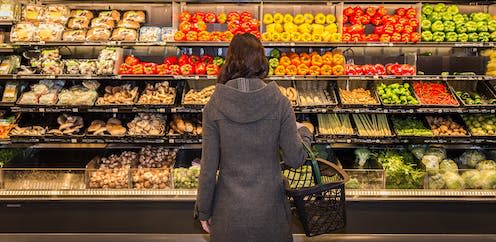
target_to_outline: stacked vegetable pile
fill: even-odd
[[[462,100],[464,104],[469,105],[475,105],[492,104],[496,104],[496,98],[487,99],[486,97],[482,96],[478,93],[477,92],[473,92],[469,93],[469,92],[456,91],[456,95]]]
[[[496,135],[496,116],[494,115],[482,114],[475,114],[471,115],[462,115],[462,117],[472,135],[477,136],[492,136]]]
[[[377,159],[379,163],[383,166],[386,171],[386,188],[391,189],[417,189],[422,188],[423,181],[424,175],[424,171],[420,169],[419,165],[415,161],[413,156],[409,151],[405,151],[385,150],[380,152]]]
[[[373,105],[375,104],[379,104],[375,97],[372,94],[370,90],[367,90],[363,88],[358,88],[350,90],[346,90],[341,88],[339,90],[340,97],[343,104],[365,104],[365,105],[369,104]]]
[[[392,118],[392,120],[396,134],[400,136],[432,136],[433,132],[427,127],[426,127],[422,121],[414,117],[410,117],[406,116],[404,117],[396,117]]]
[[[258,38],[260,38],[259,25],[259,21],[255,19],[252,13],[246,11],[242,12],[231,12],[227,14],[224,13],[216,14],[212,12],[200,12],[190,13],[186,11],[182,11],[179,17],[179,30],[174,35],[174,41],[230,41],[235,34],[246,33],[250,33],[254,35]],[[227,24],[227,31],[221,32],[219,31],[207,32],[207,24]]]
[[[420,35],[417,31],[419,24],[417,17],[417,12],[415,8],[397,8],[394,15],[389,15],[388,10],[384,6],[378,7],[368,7],[364,9],[358,6],[356,7],[348,7],[343,10],[343,23],[344,23],[342,40],[345,42],[356,42],[361,41],[378,42],[418,42],[420,39]],[[373,26],[373,33],[365,33],[366,26]]]
[[[441,83],[431,82],[427,82],[415,81],[413,84],[413,88],[420,101],[422,104],[439,105],[458,105],[458,103],[452,95],[448,89],[445,84]]]
[[[395,83],[387,85],[382,83],[377,86],[377,90],[378,94],[382,101],[386,105],[397,105],[401,104],[408,105],[418,105],[419,103],[417,99],[413,96],[410,90],[410,85],[407,83],[399,84],[401,83]]]
[[[265,31],[262,35],[262,41],[272,41],[276,42],[280,41],[287,42],[341,42],[341,35],[338,31],[338,27],[336,23],[336,17],[332,14],[317,13],[316,15],[309,13],[292,15],[288,13],[284,14],[280,13],[266,13],[263,17],[263,22],[265,26]]]
[[[450,117],[439,117],[427,116],[426,118],[431,128],[434,135],[445,136],[467,136],[468,132],[462,125],[455,121]]]
[[[174,168],[173,173],[174,188],[177,189],[194,189],[198,187],[200,171],[200,166],[198,165],[194,165],[188,168]]]
[[[318,121],[319,127],[318,126],[319,134],[324,135],[353,135],[354,133],[349,116],[348,114],[317,114]]]
[[[387,118],[385,114],[353,114],[353,119],[357,127],[358,133],[361,136],[379,136],[377,137],[386,136],[392,136],[392,135]]]
[[[373,64],[359,65],[353,65],[355,64],[346,65],[346,75],[389,75],[404,76],[408,76],[415,75],[415,67],[407,64],[390,63],[385,65],[379,64],[371,65]]]
[[[199,56],[197,55],[189,55],[183,54],[178,58],[174,56],[165,57],[164,62],[160,64],[148,62],[141,62],[138,58],[131,55],[126,57],[124,63],[122,63],[119,69],[119,74],[135,74],[158,75],[195,75],[193,74],[202,75],[217,75],[221,66],[224,64],[224,58],[220,56],[214,58],[208,55]]]
[[[325,52],[322,56],[316,52],[313,52],[309,54],[304,52],[299,54],[293,52],[287,53],[281,53],[278,49],[274,49],[270,52],[269,61],[269,75],[288,75],[292,76],[297,75],[344,75],[344,69],[345,57],[339,51],[329,52]]]
[[[428,42],[432,41],[437,42],[488,42],[496,40],[496,20],[493,19],[489,13],[475,12],[468,14],[464,14],[460,13],[459,8],[455,5],[446,6],[444,3],[439,3],[433,6],[427,3],[422,6],[422,19],[421,23],[422,33],[422,41]]]

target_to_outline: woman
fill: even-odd
[[[197,200],[197,214],[205,231],[209,233],[213,242],[258,242],[279,242],[292,241],[289,204],[285,195],[280,165],[279,151],[282,150],[284,160],[289,166],[298,167],[303,163],[306,156],[302,143],[303,139],[308,145],[312,138],[309,130],[301,125],[297,128],[295,115],[289,100],[280,92],[275,81],[265,85],[262,79],[267,76],[268,65],[261,42],[251,34],[242,34],[234,37],[230,44],[226,61],[220,72],[216,89],[203,113],[203,140],[200,182]]]

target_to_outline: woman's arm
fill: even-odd
[[[292,107],[288,100],[282,113],[281,125],[279,141],[280,143],[280,147],[283,152],[283,161],[288,165],[295,168],[299,167],[303,164],[307,155],[304,149],[303,143],[310,147],[312,139],[312,135],[309,130],[305,127],[297,128],[296,122],[296,118]]]
[[[208,111],[204,111],[203,114],[204,115],[202,123],[203,128],[201,166],[199,181],[199,186],[197,198],[197,205],[198,219],[204,221],[209,219],[212,215],[212,211],[214,196],[216,185],[216,178],[220,156],[219,153],[219,136],[217,124],[215,122],[208,118]]]

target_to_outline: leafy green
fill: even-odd
[[[378,161],[382,164],[386,171],[387,179],[386,183],[386,187],[396,189],[422,188],[424,173],[422,170],[420,170],[415,162],[412,154],[407,152],[401,152],[390,150],[385,150],[379,154]]]

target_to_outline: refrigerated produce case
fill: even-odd
[[[413,39],[427,30],[420,28],[427,6],[437,7],[437,12],[448,12],[436,1],[415,1],[410,3],[388,0],[372,4],[365,1],[152,1],[73,1],[43,0],[35,2],[4,0],[13,6],[12,16],[0,21],[3,36],[1,68],[1,138],[0,200],[3,219],[0,225],[0,232],[87,232],[200,233],[200,228],[191,218],[196,194],[201,146],[201,113],[212,92],[217,73],[227,52],[229,32],[249,32],[262,38],[272,71],[265,81],[276,81],[285,95],[292,100],[297,119],[315,131],[314,147],[319,155],[342,166],[352,178],[346,186],[348,223],[345,233],[494,233],[493,219],[496,194],[496,165],[478,169],[476,162],[495,159],[496,143],[496,78],[492,74],[494,40],[477,42],[434,42]],[[450,15],[465,14],[467,19],[486,18],[479,31],[495,27],[496,3],[492,1],[443,1],[459,8]],[[410,11],[409,22],[393,28],[413,27],[407,38],[396,41],[379,41],[370,36],[393,21],[400,22],[402,11]],[[451,100],[447,103],[435,103],[415,83],[440,83]],[[420,149],[426,151],[440,147],[445,151],[445,157],[436,163],[414,153]],[[436,170],[443,159],[453,160],[458,169],[447,174]],[[467,166],[464,154],[473,150],[486,156]],[[377,24],[355,17],[370,14],[375,18],[380,10],[385,17]],[[88,93],[98,94],[82,104],[70,105]],[[167,155],[142,155],[160,146]],[[73,42],[64,37],[80,38],[84,30],[93,33]],[[311,59],[314,54],[323,57],[336,56],[336,60]],[[204,62],[184,67],[196,56]],[[40,21],[44,24],[41,29],[25,22]],[[154,158],[171,160],[165,164],[153,162]],[[71,25],[63,14],[66,10],[72,18]],[[308,54],[309,64],[300,68]],[[303,232],[295,221],[295,232]],[[76,27],[76,21],[88,27]],[[46,36],[47,27],[54,35]],[[38,40],[33,33],[43,33]],[[124,164],[118,157],[127,157]],[[156,100],[152,104],[141,100]],[[338,118],[343,125],[336,125]]]

